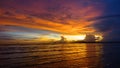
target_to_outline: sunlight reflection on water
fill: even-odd
[[[102,65],[102,60],[101,62],[102,54],[102,44],[56,44],[54,45],[17,45],[1,46],[0,49],[0,61],[1,59],[0,66],[1,68],[8,67],[23,67],[21,68],[25,67],[26,68],[26,67],[31,68],[29,67],[34,68],[40,68],[38,67],[43,68],[83,68],[81,67],[86,68],[103,68]]]

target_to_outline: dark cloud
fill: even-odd
[[[109,17],[108,15],[108,18],[106,17],[98,23],[94,24],[94,28],[95,26],[97,30],[104,33],[104,41],[109,41],[114,42],[112,41],[116,42],[114,41],[120,41],[120,17],[119,16],[115,17]],[[97,20],[99,20],[98,18]]]
[[[111,42],[120,41],[120,7],[118,6],[120,6],[119,2],[120,2],[119,0],[108,0],[104,1],[106,3],[106,7],[102,16],[100,17],[98,17],[90,20],[98,21],[94,24],[94,26],[97,30],[98,31],[105,33],[104,34],[104,41],[110,41]]]

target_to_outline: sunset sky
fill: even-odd
[[[65,36],[68,40],[83,40],[85,36],[85,34],[87,34],[91,33],[97,36],[102,36],[104,37],[104,41],[111,41],[118,40],[119,42],[120,38],[119,36],[120,34],[120,29],[119,31],[120,21],[119,22],[120,14],[120,1],[118,0],[0,0],[0,41],[8,40],[10,41],[21,40],[26,41],[30,40],[34,41],[49,40],[59,40],[61,36]]]

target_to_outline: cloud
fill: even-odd
[[[96,29],[96,30],[104,33],[104,38],[105,36],[104,41],[109,41],[114,42],[118,41],[119,43],[120,39],[120,35],[119,37],[120,33],[120,28],[119,30],[120,22],[119,24],[120,20],[120,9],[119,4],[120,6],[119,2],[120,2],[119,0],[107,0],[105,1],[106,5],[106,9],[104,11],[103,16],[97,18],[91,19],[98,22],[94,24],[94,26]]]
[[[95,33],[97,28],[93,27],[93,25],[97,22],[95,21],[89,21],[90,19],[101,16],[103,13],[104,8],[103,7],[103,3],[102,1],[98,1],[80,0],[33,0],[10,0],[6,1],[4,0],[0,0],[0,32],[4,32],[4,34],[2,34],[1,39],[36,39],[41,40],[40,38],[43,36],[42,40],[43,39],[49,39],[54,38],[58,39],[61,34],[67,34],[72,35],[84,33]]]
[[[104,38],[105,36],[104,41],[114,41],[112,42],[117,41],[119,41],[120,39],[119,34],[120,36],[120,28],[119,30],[120,22],[119,24],[120,20],[120,16],[116,15],[118,16],[113,15],[115,16],[111,16],[103,17],[105,19],[100,20],[102,19],[100,19],[99,23],[94,24],[94,26],[97,30],[98,31],[105,33],[104,34]],[[98,18],[97,20],[99,20]],[[107,19],[107,17],[108,17],[108,18]]]
[[[65,34],[78,34],[82,32],[95,32],[96,30],[90,26],[96,22],[94,22],[86,21],[90,18],[96,17],[101,15],[102,14],[102,10],[101,12],[100,7],[102,4],[97,5],[98,3],[99,2],[87,1],[89,0],[83,1],[78,0],[74,1],[70,0],[71,1],[66,0],[66,1],[63,0],[59,1],[53,0],[50,2],[47,0],[43,1],[39,0],[34,1],[32,0],[27,1],[29,0],[23,1],[25,0],[16,0],[18,1],[13,0],[5,1],[1,0],[1,4],[2,3],[0,7],[1,7],[1,11],[2,13],[0,18],[1,22],[0,25],[7,25],[20,26],[29,28],[38,29],[48,30]],[[99,10],[98,8],[99,6]]]
[[[49,35],[49,33],[69,34],[78,34],[86,32],[87,33],[103,32],[105,38],[103,39],[106,41],[110,41],[119,40],[120,36],[119,38],[120,33],[119,26],[120,26],[119,21],[120,16],[119,11],[120,13],[119,5],[119,1],[117,0],[96,0],[98,1],[94,0],[10,0],[6,1],[4,0],[0,0],[0,32],[20,32],[37,33]],[[6,37],[10,38],[12,37],[10,37],[6,35]],[[5,36],[1,37],[2,38]]]

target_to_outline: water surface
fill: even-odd
[[[120,57],[119,53],[120,51],[120,47],[118,43],[111,44],[107,43],[106,44],[94,43],[85,44],[85,43],[75,43],[73,44],[63,44],[45,45],[0,45],[0,68],[120,68],[119,64],[120,62]]]

